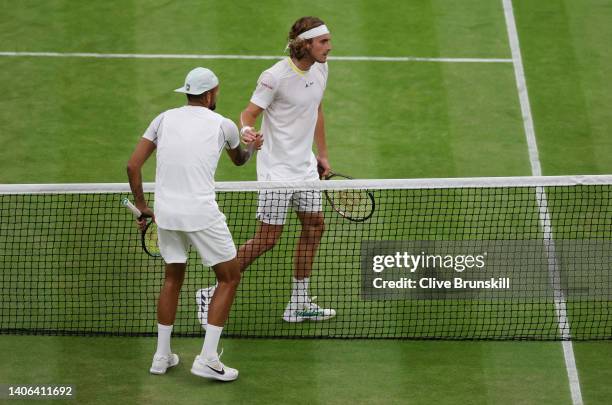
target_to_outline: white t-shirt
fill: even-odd
[[[230,149],[236,148],[240,142],[238,129],[232,121],[204,107],[188,105],[163,112],[152,121],[143,136],[157,145],[157,160],[154,210],[158,226],[164,229],[186,231],[195,231],[205,229],[225,218],[219,209],[215,199],[214,177],[219,158],[224,147]]]
[[[312,148],[319,107],[325,90],[328,73],[327,64],[314,63],[307,72],[300,71],[289,58],[285,58],[261,74],[250,101],[264,110],[261,130],[264,137],[263,148],[258,152],[257,161],[258,180],[318,180],[317,163]]]

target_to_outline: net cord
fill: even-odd
[[[612,175],[575,175],[573,176],[533,176],[499,177],[451,178],[403,179],[340,180],[336,181],[297,181],[285,182],[269,181],[263,182],[253,181],[217,182],[215,188],[217,192],[233,191],[298,190],[327,190],[350,189],[439,189],[462,188],[515,187],[579,186],[580,185],[612,185]],[[0,195],[15,194],[30,194],[97,193],[130,192],[129,183],[67,183],[65,184],[0,184]],[[154,192],[155,183],[143,183],[144,192]]]

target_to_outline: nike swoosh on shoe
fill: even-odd
[[[220,375],[224,375],[225,374],[225,370],[223,369],[220,371],[211,367],[207,365],[208,368],[216,373]]]

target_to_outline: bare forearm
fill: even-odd
[[[246,148],[239,146],[233,149],[227,151],[233,163],[237,166],[241,166],[248,162],[251,157],[257,149],[257,145],[255,143],[251,143],[246,146]]]
[[[317,149],[317,155],[322,158],[328,158],[328,154],[325,136],[324,132],[319,133],[321,134],[315,134],[315,142]]]
[[[326,140],[325,131],[324,118],[322,110],[320,108],[318,118],[316,123],[315,130],[314,139],[317,150],[317,155],[322,158],[328,158],[328,154]]]
[[[248,110],[244,110],[241,114],[240,116],[240,120],[241,128],[246,127],[254,127],[256,123],[257,117],[254,113]]]
[[[127,170],[128,177],[131,190],[134,197],[135,203],[138,206],[146,205],[142,184],[142,175],[140,167],[135,167],[128,165]]]
[[[135,201],[136,206],[140,208],[146,207],[146,203],[142,185],[142,177],[141,168],[157,146],[152,142],[143,138],[141,138],[127,164],[127,174],[130,185]]]
[[[240,152],[239,159],[237,163],[238,166],[241,166],[245,164],[249,161],[255,150],[255,145],[252,143],[245,148],[240,148]]]

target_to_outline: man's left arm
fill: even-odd
[[[326,176],[330,173],[331,168],[328,159],[328,154],[326,142],[325,129],[323,108],[321,103],[318,108],[318,115],[316,124],[315,128],[314,139],[316,145],[317,151],[317,160],[320,177],[322,178]]]

